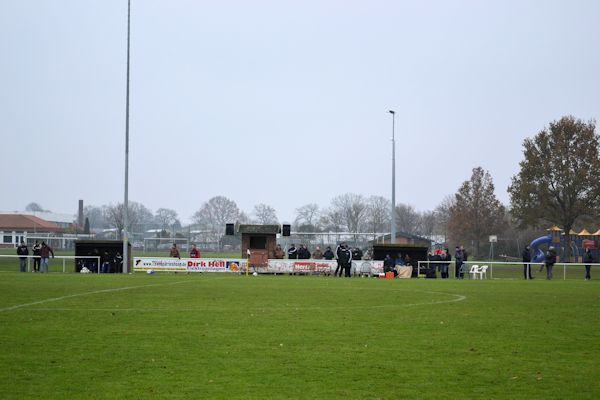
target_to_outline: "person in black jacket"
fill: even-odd
[[[590,280],[591,278],[591,266],[590,264],[594,263],[594,260],[593,255],[590,248],[588,246],[585,250],[583,257],[583,261],[586,265],[585,266],[586,273],[585,278],[585,280]]]
[[[295,246],[295,244],[292,244],[290,248],[287,249],[288,259],[297,259],[298,257],[298,252]]]
[[[299,259],[310,259],[311,254],[310,253],[306,247],[302,244],[301,243],[299,250],[298,248],[297,257]]]
[[[351,277],[351,271],[352,253],[350,249],[344,244],[341,248],[339,253],[338,260],[339,266],[341,267],[340,274],[341,278],[343,270],[345,277]]]
[[[333,252],[332,251],[330,246],[327,246],[326,250],[323,254],[323,258],[326,260],[332,260],[335,256]]]
[[[29,255],[29,251],[27,246],[23,240],[22,240],[20,245],[17,248],[17,255],[22,256],[24,257],[19,257],[20,272],[27,272],[27,256]]]
[[[40,255],[41,245],[37,239],[32,247],[33,259],[33,272],[39,272],[40,268],[41,259]]]
[[[383,269],[384,273],[391,272],[393,272],[395,278],[397,275],[397,271],[395,267],[395,260],[391,258],[390,254],[386,254],[383,264]]]
[[[531,273],[531,263],[530,265],[531,259],[530,247],[528,244],[524,249],[522,253],[522,260],[524,267],[523,274],[524,272],[524,279],[533,279]]]
[[[355,247],[352,251],[352,259],[355,260],[361,260],[363,256],[363,253],[361,249],[357,247]]]

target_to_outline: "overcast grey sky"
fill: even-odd
[[[420,211],[431,209],[455,191],[477,165],[491,172],[499,199],[508,205],[506,189],[522,158],[522,141],[567,113],[586,120],[600,118],[600,1],[581,1],[234,1],[132,0],[130,160],[130,199],[141,202],[154,211],[159,207],[174,208],[185,223],[208,198],[226,195],[248,214],[258,202],[274,206],[281,221],[291,221],[300,206],[313,202],[326,207],[334,196],[348,192],[391,197],[391,109],[396,110],[397,202],[412,204]],[[0,0],[0,119],[2,164],[0,210],[22,210],[32,200],[55,212],[75,213],[79,198],[89,206],[123,202],[127,0]]]

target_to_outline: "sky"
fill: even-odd
[[[507,0],[497,1],[392,1],[374,0],[236,1],[132,0],[131,23],[129,199],[143,203],[154,212],[160,207],[175,209],[184,224],[210,198],[221,195],[233,200],[248,215],[259,202],[274,207],[281,222],[293,222],[296,209],[311,202],[326,208],[334,197],[348,192],[391,198],[392,144],[392,116],[387,110],[395,110],[396,176],[396,203],[412,204],[419,211],[431,210],[469,179],[473,168],[480,166],[491,173],[499,201],[510,204],[506,189],[519,169],[524,141],[563,116],[572,115],[587,121],[600,119],[600,1]],[[127,0],[0,0],[0,158],[2,162],[0,211],[19,211],[32,201],[56,213],[76,213],[79,198],[87,205],[116,204],[124,199]]]

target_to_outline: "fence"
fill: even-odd
[[[469,273],[471,266],[476,265],[480,266],[488,265],[487,276],[490,279],[524,279],[524,263],[520,262],[482,261],[468,261],[463,263],[462,271],[467,279],[470,277]],[[583,279],[585,276],[585,265],[591,265],[593,271],[595,267],[599,267],[600,263],[583,264],[585,263],[556,263],[554,266],[554,277],[557,278],[562,275],[563,280],[570,279]],[[455,269],[455,260],[450,261],[419,261],[417,268],[419,276],[422,270],[434,268],[438,267],[443,264],[449,264],[449,273],[450,277],[454,277]],[[530,265],[532,275],[543,274],[537,278],[546,279],[546,270],[540,271],[540,267],[544,266],[544,263],[535,263],[531,262]]]
[[[60,272],[75,271],[75,264],[76,260],[85,259],[93,259],[100,265],[100,256],[56,256],[49,259],[48,272]],[[7,255],[0,255],[0,271],[12,271],[16,272],[20,270],[19,258],[27,258],[27,272],[32,272],[33,258],[39,258],[39,256],[27,255],[29,256]],[[59,266],[62,266],[62,270],[56,267],[56,259],[63,261]]]

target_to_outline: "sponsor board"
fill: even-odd
[[[246,260],[240,259],[222,259],[184,258],[180,259],[170,258],[160,258],[136,257],[133,259],[134,265],[133,272],[140,272],[150,270],[172,272],[220,272],[239,273],[245,271],[246,265]]]

